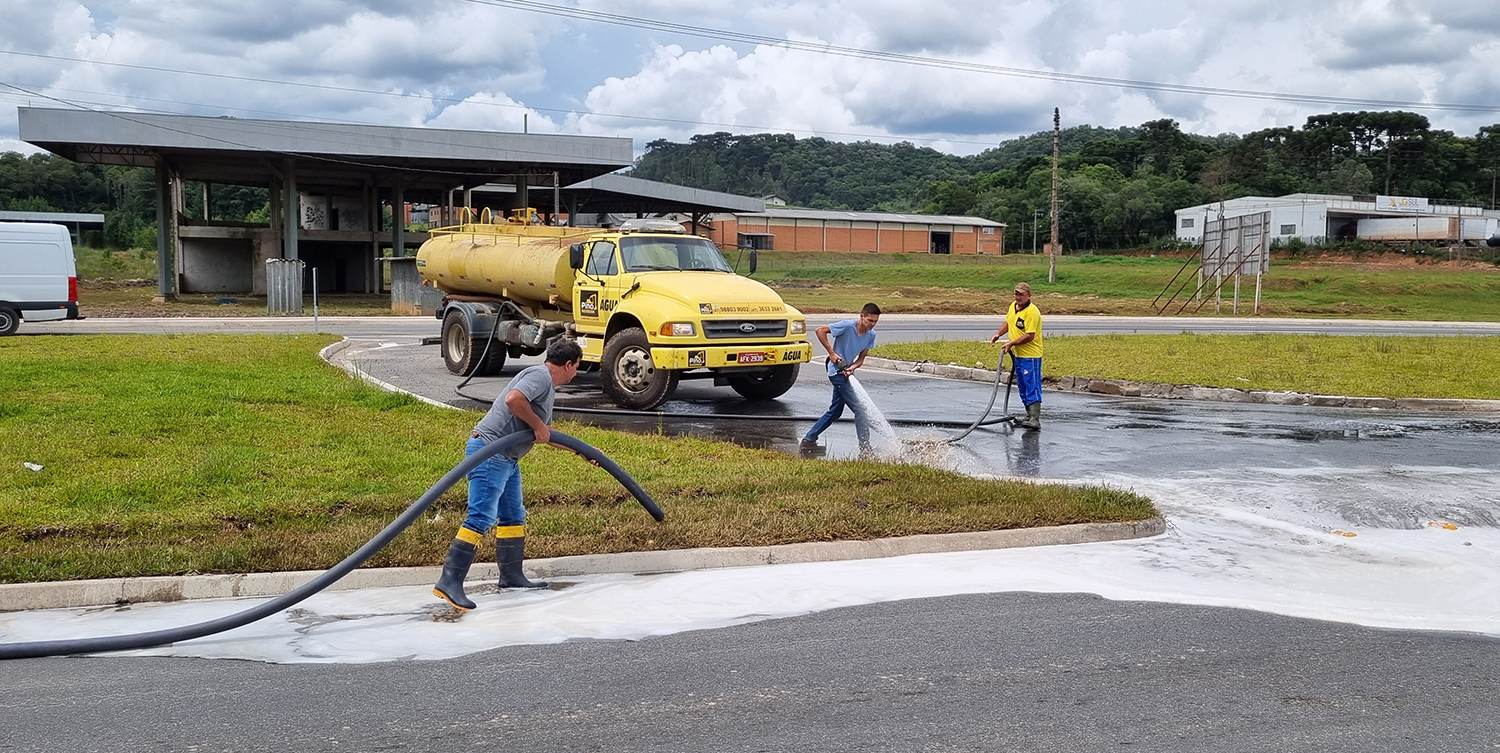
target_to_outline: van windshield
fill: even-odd
[[[629,236],[620,239],[621,255],[626,271],[631,272],[670,270],[669,271],[699,270],[705,271],[734,272],[714,244],[705,239],[693,237]]]

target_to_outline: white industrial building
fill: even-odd
[[[1176,210],[1176,237],[1179,241],[1201,243],[1205,225],[1210,220],[1270,212],[1269,228],[1272,241],[1285,242],[1294,238],[1313,245],[1328,240],[1360,238],[1385,241],[1419,240],[1441,242],[1484,242],[1497,235],[1500,212],[1465,206],[1432,204],[1425,198],[1378,196],[1371,200],[1360,200],[1348,195],[1297,193],[1279,197],[1249,196]]]

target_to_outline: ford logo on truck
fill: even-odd
[[[746,322],[739,325],[738,329],[743,333],[749,334],[755,332],[757,328],[755,324],[748,322]]]

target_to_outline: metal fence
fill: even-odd
[[[267,304],[269,315],[301,315],[303,311],[303,280],[305,263],[301,260],[289,259],[267,259],[266,264]]]

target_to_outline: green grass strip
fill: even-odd
[[[1046,337],[1043,370],[1045,376],[1079,376],[1163,383],[1370,397],[1500,399],[1500,337],[1339,336],[1288,334],[1219,335],[1183,334],[1177,335],[1103,335]],[[936,341],[878,346],[872,354],[892,358],[974,366],[978,361],[993,369],[1000,350],[982,341]]]
[[[0,344],[0,514],[0,582],[325,568],[337,562],[378,531],[457,462],[477,414],[440,409],[360,384],[315,356],[331,336],[95,336],[5,338]],[[756,545],[1143,519],[1156,514],[1148,499],[1123,491],[977,479],[920,466],[871,462],[806,460],[718,441],[629,434],[563,422],[559,428],[601,448],[643,484],[669,513],[666,524],[654,523],[610,476],[565,452],[540,447],[523,460],[531,557],[694,547]],[[426,517],[371,561],[374,566],[438,565],[465,512],[463,484],[441,499]]]

